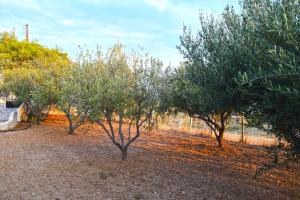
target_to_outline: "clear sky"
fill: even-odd
[[[118,41],[124,44],[128,50],[137,49],[140,45],[151,55],[163,60],[165,64],[177,65],[182,58],[175,46],[179,44],[179,37],[182,32],[183,24],[191,26],[192,30],[197,30],[199,11],[210,13],[220,14],[227,4],[238,7],[238,0],[42,0],[0,0],[0,32],[6,31],[10,31],[14,28],[19,39],[24,39],[24,24],[29,24],[29,36],[31,40],[36,40],[48,47],[58,47],[69,54],[71,58],[75,57],[79,50],[78,45],[82,46],[86,48],[93,49],[98,45],[105,49],[111,46]]]

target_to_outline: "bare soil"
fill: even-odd
[[[295,164],[288,168],[277,169],[269,171],[257,179],[253,180],[253,175],[257,166],[270,161],[271,158],[266,148],[230,142],[226,142],[223,149],[218,148],[214,139],[199,135],[193,135],[183,132],[157,130],[148,132],[144,131],[141,137],[129,149],[127,161],[122,162],[120,152],[97,125],[87,125],[75,131],[75,135],[66,134],[64,122],[57,123],[47,122],[39,126],[34,125],[27,129],[12,132],[0,133],[0,199],[47,199],[51,200],[76,199],[99,199],[103,200],[128,199],[171,199],[185,199],[189,200],[198,199],[300,199],[300,164]]]

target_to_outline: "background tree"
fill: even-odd
[[[221,18],[208,17],[200,16],[200,29],[195,37],[185,27],[183,34],[180,39],[181,43],[179,50],[183,55],[185,60],[182,67],[178,71],[174,83],[174,103],[178,110],[185,112],[191,116],[202,120],[213,130],[219,146],[222,147],[223,136],[230,117],[234,110],[236,104],[239,104],[239,96],[236,84],[234,78],[240,70],[243,70],[243,63],[240,59],[244,57],[243,45],[242,41],[239,41],[239,37],[242,33],[242,25],[240,17],[231,9],[227,7],[223,13]]]
[[[31,42],[23,41],[18,40],[14,34],[15,33],[9,33],[5,32],[0,34],[0,70],[26,66],[31,65],[31,62],[36,59],[40,59],[47,60],[49,64],[53,61],[56,63],[60,62],[60,65],[65,65],[61,63],[68,63],[69,61],[66,53],[61,52],[59,49],[50,49],[43,46],[35,42]]]
[[[24,67],[20,68],[16,68],[12,70],[4,70],[4,87],[11,93],[17,97],[18,101],[26,103],[30,110],[32,115],[36,118],[36,122],[38,125],[44,117],[42,112],[49,107],[48,106],[55,102],[57,91],[56,84],[55,80],[49,71],[36,67]]]
[[[56,102],[58,88],[58,84],[61,80],[64,70],[70,66],[70,62],[66,54],[57,49],[49,49],[35,42],[19,41],[13,33],[2,33],[0,36],[0,86],[2,93],[15,95],[18,100],[27,104],[30,109],[32,115],[35,116],[37,124],[43,118],[42,111],[52,104]]]

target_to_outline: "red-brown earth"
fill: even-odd
[[[156,199],[185,199],[189,200],[196,199],[300,199],[300,164],[294,164],[288,168],[282,168],[270,170],[257,179],[253,179],[253,175],[257,167],[270,161],[271,157],[268,148],[230,142],[226,142],[224,148],[220,149],[216,146],[215,140],[201,135],[197,135],[167,130],[143,131],[142,136],[130,146],[127,161],[122,163],[120,151],[112,143],[102,129],[96,125],[86,125],[75,131],[75,135],[66,135],[65,122],[57,122],[49,121],[39,125],[34,125],[27,129],[4,133],[0,133],[0,199],[102,199]]]

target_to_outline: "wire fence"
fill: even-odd
[[[246,122],[240,117],[231,117],[229,124],[226,129],[224,136],[225,140],[238,142],[255,145],[264,146],[274,146],[278,144],[278,142],[274,136],[254,127],[248,126]],[[182,114],[171,116],[164,119],[160,126],[160,128],[164,129],[181,131],[188,132],[191,134],[203,134],[213,138],[215,137],[214,134],[210,128],[204,121],[198,119],[192,118]]]

